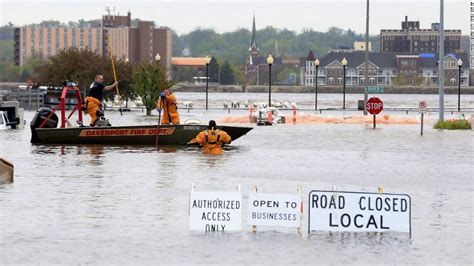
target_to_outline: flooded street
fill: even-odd
[[[380,125],[374,130],[371,125],[355,124],[324,124],[302,125],[282,124],[269,127],[257,127],[236,141],[220,156],[205,156],[196,148],[131,146],[72,145],[30,145],[30,129],[0,131],[0,156],[7,158],[15,164],[15,183],[0,185],[0,264],[60,263],[129,264],[211,263],[310,264],[370,263],[387,264],[469,264],[473,264],[474,131],[435,131],[428,122],[423,136],[419,136],[420,125]],[[348,191],[376,192],[380,185],[385,186],[385,192],[410,194],[412,202],[412,238],[403,233],[307,233],[307,194],[313,189]],[[235,233],[206,233],[189,231],[188,203],[191,183],[199,190],[235,191],[236,185],[241,185],[243,198],[242,231]],[[254,184],[260,192],[296,194],[297,186],[302,186],[305,211],[302,222],[302,235],[293,229],[275,228],[258,228],[254,234],[246,221],[247,196]],[[139,111],[120,113],[110,111],[105,114],[113,125],[156,124],[156,117],[146,117]],[[400,106],[399,102],[409,102],[406,108],[417,108],[418,100],[428,99],[428,108],[437,107],[437,95],[404,95],[400,99],[387,94],[388,106]],[[221,118],[230,114],[223,110],[182,110],[182,121],[194,117],[205,123],[210,119]],[[249,98],[246,94],[210,94],[211,107],[220,107],[224,99],[244,101]],[[288,99],[310,109],[314,95],[297,95],[275,94],[275,100]],[[335,107],[340,95],[322,95],[321,109]],[[198,107],[202,105],[202,94],[178,93],[178,100],[194,100]],[[468,108],[474,108],[474,96],[470,95],[461,99]],[[446,107],[456,107],[457,96],[448,95]],[[356,108],[356,101],[360,96],[348,95],[349,108]],[[267,94],[251,94],[252,99],[267,99]],[[330,115],[352,115],[361,112],[334,112]],[[35,113],[25,111],[25,118],[28,124]],[[230,115],[247,115],[248,111],[232,111]],[[417,112],[408,114],[417,118]],[[430,121],[437,118],[433,113]],[[458,116],[447,114],[447,118]]]

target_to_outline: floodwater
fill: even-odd
[[[419,101],[426,101],[427,109],[438,108],[439,99],[438,95],[430,94],[369,94],[369,97],[379,97],[384,103],[384,108],[394,108],[417,109]],[[208,97],[208,104],[209,108],[223,108],[223,102],[239,101],[241,109],[247,101],[268,103],[269,93],[210,93]],[[296,103],[297,107],[303,109],[314,109],[315,105],[314,101],[315,97],[315,93],[271,93],[271,100],[274,101]],[[318,93],[318,109],[343,108],[343,93]],[[176,92],[179,101],[192,101],[195,107],[205,107],[205,92],[198,93]],[[357,102],[364,99],[364,94],[350,94],[346,93],[345,98],[346,109],[357,109]],[[474,106],[474,95],[470,94],[460,94],[460,103],[461,109],[468,108],[472,113]],[[458,94],[445,94],[444,97],[445,108],[450,110],[457,110],[458,98]]]
[[[197,149],[172,147],[159,148],[139,146],[59,145],[30,145],[30,129],[0,131],[0,155],[15,163],[15,183],[0,185],[0,264],[65,263],[121,264],[156,263],[275,264],[338,264],[342,263],[417,264],[473,264],[473,201],[474,131],[439,131],[426,124],[424,136],[419,135],[419,125],[380,125],[374,130],[371,125],[355,124],[328,124],[294,125],[288,124],[269,127],[256,127],[246,135],[232,143],[231,148],[220,156],[204,156]],[[386,193],[407,193],[412,198],[412,236],[402,233],[318,233],[306,234],[308,214],[304,213],[302,235],[294,229],[258,228],[254,234],[246,223],[246,208],[243,209],[243,227],[241,232],[229,233],[189,232],[188,202],[191,183],[199,190],[234,191],[237,184],[242,186],[244,208],[253,185],[257,186],[260,192],[296,193],[298,186],[302,186],[304,202],[309,191],[316,189],[327,190],[376,192],[378,186],[383,185]],[[117,111],[106,113],[113,125],[134,124],[154,124],[157,118],[146,118],[143,113],[136,111],[119,115]],[[183,119],[196,118],[204,121],[229,115],[221,110],[183,112]],[[231,115],[245,115],[246,111],[232,111]],[[34,112],[25,112],[25,117],[29,122]],[[334,113],[331,115],[345,115],[349,113]],[[214,99],[223,95],[211,95]],[[212,105],[220,104],[213,99]]]

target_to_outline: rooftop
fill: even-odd
[[[205,66],[208,59],[209,58],[203,57],[172,57],[171,60],[171,65],[176,66]]]

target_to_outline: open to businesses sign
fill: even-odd
[[[301,224],[301,196],[286,194],[258,193],[249,193],[248,210],[248,225],[263,226],[288,227],[299,228]]]
[[[411,199],[409,195],[403,194],[373,193],[326,191],[313,190],[309,193],[308,212],[308,234],[312,231],[326,231],[379,232],[394,231],[411,233]]]

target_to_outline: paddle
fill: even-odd
[[[162,111],[160,107],[158,110],[157,108],[158,112],[158,122],[157,127],[156,142],[156,146],[158,149],[159,141],[159,134],[161,119],[161,111]]]
[[[112,68],[115,82],[117,82],[117,77],[115,68],[114,64],[114,60],[112,54],[111,43],[111,39],[109,35],[108,49],[109,47],[109,56],[111,60]],[[118,97],[119,103],[119,111],[122,117],[122,111],[121,107],[122,103],[122,98],[119,92],[119,87],[117,83],[116,89],[116,93]]]

